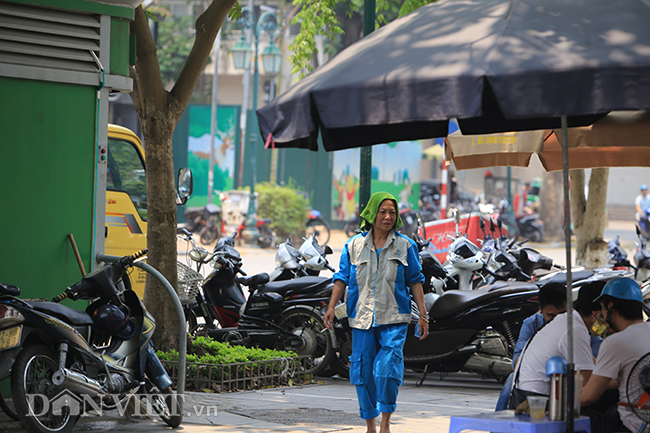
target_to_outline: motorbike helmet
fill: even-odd
[[[647,190],[648,188],[646,184],[642,184],[640,187],[640,191]]]
[[[643,303],[643,297],[639,285],[633,279],[626,277],[621,277],[609,281],[604,287],[602,292],[594,301],[599,300],[602,296],[607,295],[618,299],[635,301]]]
[[[110,304],[105,304],[98,307],[92,314],[93,326],[95,330],[119,337],[123,339],[128,339],[132,337],[135,332],[135,325],[132,320],[128,318],[124,312],[117,306]]]

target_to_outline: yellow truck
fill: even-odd
[[[116,256],[125,256],[146,247],[147,219],[147,196],[145,166],[145,154],[143,145],[137,135],[130,130],[120,126],[108,124],[108,141],[106,187],[106,207],[105,250],[106,254]],[[179,195],[183,205],[191,193],[191,172],[187,169],[182,169],[179,175]],[[144,286],[146,273],[139,268],[133,267],[130,276],[132,288],[142,298],[144,294]],[[182,175],[186,179],[183,183]]]

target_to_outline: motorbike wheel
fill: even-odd
[[[73,414],[73,408],[66,406],[62,407],[60,414],[55,415],[50,407],[46,413],[41,415],[46,401],[42,398],[28,398],[29,395],[39,394],[48,399],[54,398],[59,394],[60,390],[54,386],[51,380],[52,375],[59,369],[57,358],[51,349],[43,345],[31,345],[23,349],[18,355],[12,369],[11,383],[15,406],[21,422],[26,429],[31,432],[55,433],[67,433],[71,431],[79,418],[80,414]]]
[[[346,332],[342,330],[337,334],[338,351],[333,356],[330,365],[335,372],[340,376],[344,378],[349,378],[350,360],[349,358],[352,352],[352,338],[351,331]]]
[[[328,223],[324,220],[320,218],[317,218],[308,220],[306,227],[306,236],[307,238],[314,234],[320,246],[326,245],[329,241],[330,237],[330,228]]]
[[[359,224],[358,219],[354,219],[346,223],[344,230],[346,234],[346,236],[351,237],[355,235],[356,235],[356,231],[359,227]]]
[[[542,242],[543,240],[543,234],[540,230],[536,229],[535,229],[526,234],[525,238],[526,237],[532,242]]]
[[[190,308],[185,308],[184,310],[187,326],[187,332],[191,334],[192,330],[194,330],[197,326],[197,319],[196,315],[192,309]]]
[[[271,247],[274,241],[274,237],[273,233],[270,228],[265,225],[259,227],[259,236],[257,241],[259,248],[266,248]]]
[[[279,325],[289,333],[301,338],[301,345],[287,348],[294,351],[300,355],[309,355],[313,357],[312,374],[318,375],[327,368],[333,355],[333,344],[330,332],[325,326],[320,315],[308,308],[294,308],[287,311],[283,312]]]
[[[201,231],[200,236],[200,240],[203,245],[210,245],[219,238],[219,227],[214,226],[212,227],[204,227]]]
[[[148,395],[151,399],[150,403],[153,410],[168,426],[174,428],[179,426],[182,422],[182,416],[181,409],[177,394],[170,386],[161,392],[157,387],[149,387]]]
[[[15,420],[18,421],[20,420],[18,413],[16,411],[15,407],[11,393],[10,381],[11,377],[11,369],[4,378],[0,379],[0,408],[6,415]]]

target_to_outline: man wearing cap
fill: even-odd
[[[618,278],[607,283],[598,299],[601,305],[601,314],[615,333],[603,340],[592,376],[582,391],[581,404],[583,408],[582,413],[591,417],[592,432],[613,432],[638,431],[643,423],[632,411],[622,406],[613,405],[604,414],[602,409],[594,410],[592,405],[597,403],[606,390],[618,388],[620,402],[627,403],[627,383],[629,375],[635,363],[650,350],[650,323],[643,322],[643,297],[638,284],[630,278]],[[592,406],[591,409],[584,406]]]
[[[560,356],[567,359],[568,348],[567,314],[563,313],[558,315],[544,326],[530,339],[528,344],[520,356],[514,375],[514,382],[509,408],[514,409],[529,395],[549,395],[550,389],[550,380],[546,375],[546,363],[551,357]],[[588,381],[594,366],[589,330],[599,314],[599,304],[594,300],[600,295],[603,286],[601,282],[594,282],[582,286],[574,306],[573,325],[573,350],[575,368],[580,370],[584,383]]]

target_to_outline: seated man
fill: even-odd
[[[650,350],[650,323],[643,322],[643,297],[638,284],[630,278],[618,278],[607,283],[598,299],[602,308],[601,313],[614,333],[604,340],[591,378],[583,388],[581,403],[583,407],[581,414],[591,417],[592,432],[639,432],[643,423],[632,411],[622,406],[611,406],[608,410],[594,409],[594,405],[603,399],[606,390],[618,387],[619,399],[626,403],[628,377],[635,363]]]
[[[514,350],[513,361],[513,369],[516,365],[516,361],[529,340],[537,331],[540,328],[559,314],[566,312],[566,286],[560,283],[548,283],[540,288],[538,295],[538,303],[541,313],[537,313],[525,319],[520,330],[519,336]],[[505,382],[499,397],[495,410],[498,411],[508,409],[508,405],[512,386],[513,374],[510,374]]]
[[[550,389],[549,379],[546,375],[546,361],[553,356],[560,356],[567,359],[568,344],[567,339],[567,316],[564,312],[544,326],[533,336],[520,356],[516,370],[509,408],[515,408],[524,400],[527,395],[549,395]],[[600,304],[594,301],[601,293],[602,283],[591,283],[582,287],[574,305],[573,326],[573,351],[575,368],[580,370],[584,383],[588,383],[589,378],[594,367],[593,354],[591,348],[590,329],[600,313]]]

